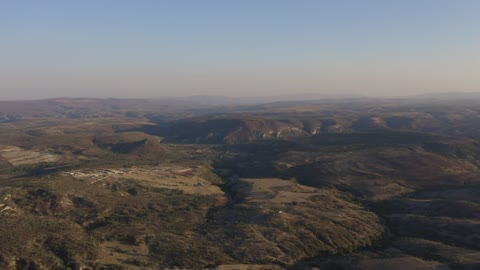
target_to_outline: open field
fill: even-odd
[[[62,175],[75,177],[73,178],[86,181],[91,184],[102,185],[107,185],[113,181],[131,181],[143,186],[162,189],[172,189],[180,191],[186,194],[209,195],[222,195],[223,193],[219,187],[202,178],[198,174],[197,168],[188,168],[179,166],[172,164],[164,164],[154,167],[134,167],[123,169],[103,169],[99,168],[93,169],[87,169],[63,172]]]
[[[26,150],[18,147],[12,146],[0,146],[0,155],[4,158],[10,163],[15,166],[24,165],[28,165],[40,163],[53,163],[59,161],[61,158],[61,156],[52,153],[36,151]]]

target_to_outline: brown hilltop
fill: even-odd
[[[122,133],[111,135],[102,136],[98,136],[93,139],[94,144],[102,148],[107,149],[114,153],[119,154],[126,154],[144,158],[159,158],[163,156],[170,151],[168,149],[165,145],[160,144],[160,138],[143,133],[139,132],[130,132],[126,133]]]

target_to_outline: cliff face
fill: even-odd
[[[229,144],[242,143],[246,143],[255,141],[277,139],[285,139],[309,136],[308,132],[295,125],[274,120],[260,119],[214,119],[212,120],[191,120],[172,123],[164,130],[168,141],[172,142],[191,143],[224,143]]]

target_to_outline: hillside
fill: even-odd
[[[308,132],[291,124],[269,119],[235,119],[226,118],[224,119],[207,119],[185,120],[177,121],[163,125],[156,130],[149,131],[165,136],[167,142],[184,143],[195,143],[210,144],[223,143],[227,144],[246,143],[262,140],[278,140],[308,136]]]

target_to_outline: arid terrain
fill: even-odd
[[[406,269],[480,269],[480,97],[464,99],[430,98],[394,99],[334,99],[256,104],[223,104],[174,99],[157,100],[115,99],[56,99],[32,101],[0,101],[0,269],[30,270],[47,269],[328,269],[363,270]]]

